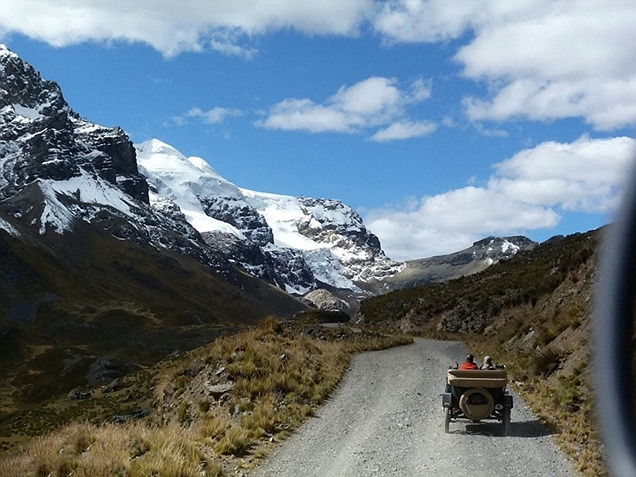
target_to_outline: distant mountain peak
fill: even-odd
[[[151,186],[152,201],[165,200],[175,204],[212,247],[238,263],[252,274],[271,281],[292,293],[303,294],[324,285],[361,292],[358,284],[372,277],[380,279],[398,271],[401,266],[385,257],[377,237],[367,231],[361,218],[352,208],[337,200],[287,196],[278,194],[258,192],[240,188],[223,178],[201,158],[189,158],[163,142],[154,139],[136,146],[138,161]]]
[[[437,282],[445,281],[477,273],[501,261],[510,259],[521,251],[534,249],[538,244],[524,236],[495,237],[491,236],[475,241],[472,246],[460,251],[449,254],[409,261],[403,270],[386,280],[385,287],[398,288],[407,288]]]

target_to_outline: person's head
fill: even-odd
[[[492,360],[490,356],[485,356],[484,359],[484,364],[489,366],[492,365]]]
[[[468,354],[466,357],[466,361],[472,363],[474,360],[474,358],[472,354]]]

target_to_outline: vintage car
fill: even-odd
[[[460,419],[466,419],[476,423],[487,419],[501,421],[504,435],[508,435],[510,431],[510,414],[513,407],[513,397],[507,386],[508,381],[505,366],[490,370],[462,370],[454,368],[449,369],[447,375],[447,382],[445,391],[442,395],[442,403],[445,414],[445,432],[448,433],[450,422]]]

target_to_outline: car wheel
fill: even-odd
[[[502,420],[503,428],[503,435],[506,436],[510,434],[510,428],[511,424],[510,419],[511,409],[507,407],[504,407],[503,412]]]
[[[445,408],[445,418],[444,425],[445,433],[449,433],[450,417],[450,408]]]

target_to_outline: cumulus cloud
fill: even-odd
[[[466,103],[468,116],[475,120],[504,120],[517,117],[541,120],[581,117],[598,130],[609,130],[636,124],[636,51],[626,39],[633,37],[633,26],[636,22],[636,3],[617,0],[606,2],[573,0],[562,2],[541,2],[533,9],[523,10],[523,15],[493,18],[482,24],[473,41],[459,50],[455,58],[464,65],[464,75],[473,79],[487,79],[492,86],[492,94],[487,98],[469,98]]]
[[[413,122],[408,121],[394,123],[387,127],[378,131],[372,135],[370,139],[377,142],[385,142],[423,136],[431,133],[435,131],[437,127],[435,123],[428,121]]]
[[[564,144],[551,141],[543,143],[534,148],[521,151],[513,157],[495,166],[496,172],[491,178],[487,188],[499,191],[505,195],[533,205],[557,206],[565,211],[608,214],[616,209],[628,165],[633,162],[635,150],[633,138],[621,137],[606,139],[591,139],[586,135],[571,143]]]
[[[591,0],[521,0],[513,2],[502,2],[498,0],[392,0],[385,3],[374,21],[375,28],[391,42],[434,42],[459,38],[470,31],[471,39],[458,50],[455,59],[463,68],[463,76],[474,80],[487,82],[491,92],[485,97],[470,97],[465,100],[466,113],[474,121],[503,121],[513,118],[525,118],[542,121],[581,116],[597,130],[609,130],[634,125],[636,121],[636,51],[630,41],[636,21],[636,4],[630,0],[609,0],[602,2]]]
[[[0,4],[0,36],[16,32],[59,47],[89,41],[106,42],[121,41],[146,43],[169,57],[185,51],[213,50],[249,58],[255,54],[253,38],[279,30],[292,29],[306,34],[357,36],[369,25],[388,43],[442,42],[452,39],[467,39],[454,56],[466,78],[487,83],[490,92],[485,96],[466,98],[464,104],[468,117],[474,121],[502,121],[512,118],[526,118],[543,121],[580,116],[598,130],[608,131],[636,124],[636,49],[632,47],[633,26],[636,22],[636,3],[631,0],[518,0],[511,2],[495,0],[325,0],[318,2],[247,0],[207,2],[183,0],[176,9],[173,2],[142,0],[131,1],[69,0],[3,0]],[[311,109],[307,121],[319,128],[322,118],[320,108]]]
[[[486,2],[477,0],[390,0],[382,3],[374,22],[375,29],[379,32],[390,42],[436,42],[459,37],[472,23],[476,19],[483,14],[484,8]]]
[[[309,99],[286,99],[271,107],[266,118],[258,122],[259,126],[269,129],[294,130],[302,130],[314,133],[329,132],[352,133],[371,128],[382,127],[371,139],[379,141],[402,139],[428,134],[434,130],[434,125],[427,122],[413,122],[407,118],[407,109],[409,105],[420,103],[431,96],[431,81],[416,80],[407,88],[401,90],[396,78],[372,77],[350,86],[343,86],[323,104],[317,104]]]
[[[533,230],[555,228],[565,213],[597,213],[612,214],[615,210],[626,172],[636,153],[636,143],[632,138],[622,137],[603,139],[594,139],[584,136],[571,143],[545,142],[494,165],[494,171],[484,187],[469,186],[445,193],[410,201],[407,207],[370,210],[365,215],[365,224],[379,237],[388,256],[398,260],[421,258],[457,251],[488,235],[504,235],[523,234]]]
[[[275,2],[264,0],[242,0],[207,2],[196,0],[181,0],[176,9],[174,2],[146,0],[113,0],[106,2],[99,0],[3,0],[0,4],[0,33],[17,32],[56,46],[65,46],[86,41],[108,41],[118,40],[147,43],[168,57],[184,51],[198,51],[209,48],[227,53],[248,56],[254,51],[242,45],[240,40],[247,41],[250,35],[256,35],[275,30],[292,28],[307,34],[355,35],[362,22],[369,17],[374,8],[372,0],[325,0],[318,2],[300,2],[293,0],[282,0]]]

